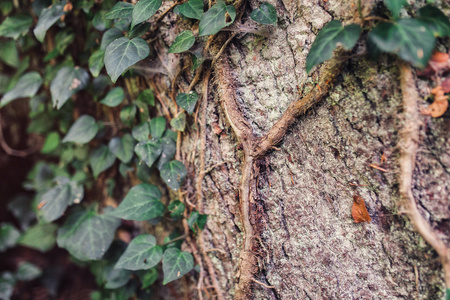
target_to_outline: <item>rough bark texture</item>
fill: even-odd
[[[278,148],[255,162],[254,167],[260,171],[249,217],[257,240],[254,250],[258,270],[254,279],[274,288],[253,284],[251,299],[440,299],[444,292],[443,275],[437,255],[413,229],[405,217],[398,216],[398,151],[396,147],[402,123],[398,121],[402,103],[397,66],[393,57],[385,57],[379,62],[372,62],[367,56],[356,56],[346,63],[337,82],[325,100],[311,109],[292,126]],[[188,120],[192,124],[182,139],[182,157],[192,174],[198,173],[200,152],[205,150],[206,168],[223,162],[205,175],[202,185],[204,213],[209,215],[206,229],[202,232],[206,249],[220,249],[208,252],[225,297],[232,300],[239,277],[239,260],[244,241],[239,193],[244,157],[244,152],[223,110],[223,89],[233,90],[240,110],[256,136],[263,136],[281,116],[291,102],[315,86],[319,79],[317,74],[308,77],[305,68],[306,56],[319,29],[332,19],[348,20],[354,16],[357,1],[283,1],[268,1],[278,9],[279,26],[270,28],[267,38],[245,33],[238,35],[218,62],[209,88],[206,121],[206,146],[202,150],[197,134],[198,127],[192,118]],[[421,135],[413,184],[413,193],[422,214],[448,245],[450,241],[450,154],[450,119],[448,113],[437,120],[421,115]],[[372,220],[370,224],[355,224],[351,216],[353,194],[363,197]],[[373,169],[369,164],[380,163],[383,153],[387,160],[383,166],[388,172]],[[420,97],[426,97],[426,82],[417,80]],[[242,21],[247,27],[256,26],[245,14]],[[187,181],[187,189],[192,194],[196,180]],[[364,45],[358,45],[356,54],[364,52]],[[248,12],[258,4],[253,2],[247,6]],[[371,7],[377,7],[376,1],[366,4]]]

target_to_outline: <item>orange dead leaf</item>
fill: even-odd
[[[371,219],[370,215],[369,215],[363,198],[357,195],[354,195],[353,197],[352,216],[355,222],[355,223],[368,222],[370,223]]]
[[[432,88],[431,94],[433,94],[435,99],[433,103],[428,106],[428,108],[422,110],[422,114],[429,115],[435,118],[442,116],[446,111],[448,107],[448,96],[445,95],[444,92],[443,88],[440,86],[438,86],[433,89]]]
[[[73,5],[69,2],[64,6],[63,10],[64,12],[68,12],[72,10],[73,9]]]
[[[436,51],[435,51],[430,59],[430,61],[435,62],[447,62],[449,59],[449,54],[447,53]]]

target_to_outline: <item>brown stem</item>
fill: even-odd
[[[1,116],[0,118],[0,144],[1,148],[5,151],[5,153],[12,156],[23,157],[27,156],[35,152],[39,149],[39,145],[38,147],[34,147],[24,150],[18,150],[14,149],[9,146],[4,138],[1,121]]]

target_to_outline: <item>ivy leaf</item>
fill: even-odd
[[[132,134],[133,138],[140,142],[148,141],[150,133],[149,124],[150,123],[146,122],[144,123],[134,127],[132,130]]]
[[[149,54],[149,48],[147,43],[141,38],[133,38],[131,41],[127,38],[123,37],[117,39],[110,43],[106,49],[104,60],[107,72],[110,76],[114,84],[119,76],[128,68],[141,60],[146,58]]]
[[[252,11],[251,15],[251,19],[259,23],[267,25],[271,25],[276,23],[277,21],[277,15],[275,7],[268,3],[262,3],[260,7]]]
[[[108,145],[109,148],[112,153],[120,160],[124,163],[126,163],[130,162],[133,156],[134,152],[135,142],[133,138],[130,134],[125,134],[122,138],[118,137],[111,139]]]
[[[154,95],[152,90],[151,89],[147,89],[143,91],[138,95],[137,101],[140,101],[149,105],[154,106],[155,104],[154,99]]]
[[[198,94],[194,91],[192,91],[188,93],[182,93],[178,94],[176,98],[176,102],[180,107],[184,109],[190,114],[192,114],[195,108],[198,98]]]
[[[16,44],[13,40],[6,40],[8,41],[3,41],[0,45],[0,60],[2,61],[6,64],[14,68],[19,68],[20,63],[19,60],[18,52]],[[19,75],[22,72],[18,72]],[[24,67],[27,68],[28,66]]]
[[[153,235],[147,234],[142,234],[133,239],[129,244],[124,254],[120,258],[117,263],[115,267],[116,269],[139,270],[147,270],[157,265],[161,260],[163,254],[163,250],[160,246],[156,245],[156,239]]]
[[[446,15],[444,15],[442,11],[437,8],[430,5],[421,8],[418,12],[418,19],[424,22],[428,25],[428,29],[433,32],[436,37],[445,37],[450,36],[450,22]]]
[[[347,50],[349,50],[354,47],[361,33],[361,29],[357,24],[353,24],[343,27],[340,21],[334,20],[326,25],[319,33],[313,43],[307,57],[306,64],[306,69],[308,73],[315,66],[331,58],[333,50],[340,44]]]
[[[142,285],[141,288],[141,289],[145,289],[151,286],[158,278],[158,271],[155,269],[157,268],[151,268],[151,269],[143,271],[138,271],[137,274],[138,275]]]
[[[64,213],[67,207],[75,203],[79,203],[83,199],[84,195],[84,191],[83,186],[79,186],[76,182],[71,181],[66,177],[61,177],[56,179],[57,185],[53,188],[50,189],[41,196],[38,206],[39,214],[45,221],[49,223],[54,221],[61,217]]]
[[[114,7],[103,17],[106,19],[127,19],[131,17],[133,10],[134,6],[130,3],[124,2],[119,2],[114,5]]]
[[[115,87],[109,91],[105,98],[99,102],[109,107],[115,107],[122,103],[123,100],[125,96],[124,93],[123,88],[119,87]]]
[[[384,3],[386,6],[391,12],[395,20],[399,18],[399,14],[402,7],[407,4],[406,0],[384,0]]]
[[[187,171],[183,163],[179,161],[173,160],[173,161],[165,163],[162,167],[160,171],[161,178],[165,181],[168,186],[175,191],[179,189],[187,174]]]
[[[66,222],[58,231],[57,243],[59,247],[65,248],[72,255],[76,258],[83,261],[90,260],[99,260],[110,246],[114,238],[115,232],[120,224],[120,220],[107,213],[99,215],[92,209],[85,211],[80,211],[70,215]]]
[[[46,252],[54,247],[56,238],[55,235],[58,228],[56,224],[51,223],[47,224],[38,224],[28,229],[19,240],[18,243],[24,246],[38,250],[42,252]]]
[[[76,120],[70,128],[67,134],[62,141],[64,143],[68,142],[72,142],[80,144],[85,144],[91,141],[96,135],[99,129],[99,127],[94,118],[88,115],[82,115]]]
[[[111,266],[107,266],[105,270],[107,274],[106,274],[105,278],[106,282],[105,287],[107,289],[116,289],[122,287],[127,284],[130,279],[131,272],[127,270],[121,269],[114,269],[112,264]],[[122,299],[128,299],[128,297],[124,298]]]
[[[157,168],[160,170],[165,163],[171,161],[174,156],[176,152],[176,143],[172,138],[168,137],[164,137],[161,139],[162,147],[162,152],[158,160],[157,164]]]
[[[168,206],[168,210],[170,211],[170,215],[173,220],[177,220],[181,218],[183,215],[185,209],[185,205],[180,201],[178,200],[174,200],[176,201],[172,201]]]
[[[156,186],[145,183],[133,186],[116,210],[108,213],[116,217],[127,220],[144,221],[161,216],[164,212],[164,206],[160,200],[161,194],[159,190]]]
[[[87,85],[89,81],[89,75],[84,69],[77,67],[73,67],[67,66],[60,69],[51,83],[50,88],[52,98],[53,106],[60,109],[70,97],[80,90],[84,89]]]
[[[147,20],[155,14],[156,12],[160,7],[162,3],[162,0],[140,0],[135,6],[133,10],[132,19],[132,23],[131,27],[133,27],[137,24],[141,23]]]
[[[14,100],[21,98],[33,97],[36,94],[43,82],[42,78],[38,72],[29,72],[20,77],[13,89],[7,92],[1,99],[0,103],[0,107],[2,107]]]
[[[0,275],[0,299],[2,299],[9,300],[13,294],[15,282],[16,281],[13,275],[9,272],[2,272]]]
[[[118,29],[114,27],[115,28],[108,29],[103,35],[102,40],[100,45],[100,49],[105,51],[109,44],[117,39],[122,37],[122,32]]]
[[[233,23],[235,19],[236,13],[236,8],[232,5],[227,5],[222,1],[220,0],[214,5],[203,15],[199,24],[199,36],[213,35],[219,32],[223,28]],[[232,21],[226,22],[227,12]]]
[[[156,117],[158,118],[153,118],[150,122],[150,131],[152,138],[156,138],[158,139],[162,137],[166,128],[166,121],[164,117]]]
[[[163,265],[164,279],[163,283],[164,285],[179,278],[187,273],[194,268],[194,264],[192,255],[188,252],[182,252],[176,248],[169,248],[164,252],[163,261]]]
[[[88,62],[89,64],[89,69],[93,77],[97,77],[104,66],[104,62],[103,59],[105,52],[104,50],[98,50],[91,55]]]
[[[196,232],[196,227],[198,227],[198,229],[202,230],[206,224],[207,219],[207,215],[200,214],[199,212],[195,211],[193,211],[190,216],[187,222],[189,226],[194,233]]]
[[[28,31],[33,22],[33,18],[27,14],[18,14],[14,16],[7,17],[0,26],[0,36],[8,37],[17,40],[20,36],[25,35]]]
[[[64,2],[56,4],[42,10],[39,16],[39,19],[34,31],[33,31],[38,41],[43,42],[46,33],[49,28],[60,19],[60,17],[64,15],[64,10],[65,0]]]
[[[179,10],[179,12],[183,15],[188,18],[200,20],[203,14],[204,10],[204,4],[202,0],[189,0],[188,2],[178,6]]]
[[[422,68],[425,67],[432,53],[436,41],[434,35],[426,28],[426,24],[419,20],[415,19],[400,19],[396,24],[384,22],[380,23],[369,33],[368,37],[380,50],[391,53],[395,53],[402,59],[411,63],[416,67]]]
[[[56,132],[50,132],[46,137],[45,141],[41,149],[41,153],[44,154],[48,154],[52,152],[57,149],[60,143],[60,137],[58,133]]]
[[[149,168],[151,167],[156,160],[160,155],[162,151],[162,143],[158,140],[154,139],[150,140],[138,143],[135,147],[135,152],[141,160],[145,162]]]
[[[38,267],[32,263],[23,261],[19,265],[17,270],[14,275],[17,280],[22,281],[30,281],[35,279],[42,275],[42,270]]]
[[[106,145],[102,145],[93,150],[89,157],[89,161],[93,171],[94,178],[97,178],[99,174],[107,169],[113,165],[116,157],[115,156],[109,149]]]
[[[169,53],[180,53],[188,50],[193,46],[195,42],[195,38],[193,32],[189,30],[186,30],[182,32],[177,36],[172,44],[169,49]]]
[[[180,113],[177,117],[172,119],[170,123],[173,128],[179,131],[184,131],[186,124],[186,114],[182,113]]]
[[[130,38],[139,37],[143,35],[150,29],[151,25],[151,23],[140,23],[142,24],[138,24],[129,31],[128,36]]]
[[[119,116],[121,121],[125,124],[129,126],[132,126],[134,122],[136,117],[137,109],[136,105],[130,105],[122,108],[122,109]]]
[[[4,252],[5,250],[14,246],[15,246],[20,237],[20,232],[12,225],[8,223],[3,223],[1,224],[0,225],[0,252]]]

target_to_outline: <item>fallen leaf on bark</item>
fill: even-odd
[[[444,91],[442,87],[443,86],[436,86],[431,92],[434,96],[435,101],[426,108],[422,110],[422,114],[429,115],[432,117],[436,118],[442,116],[446,111],[448,107],[448,96],[444,95]]]
[[[356,224],[357,223],[365,222],[369,222],[371,221],[371,217],[369,215],[363,198],[357,195],[354,195],[353,197],[352,216]]]

